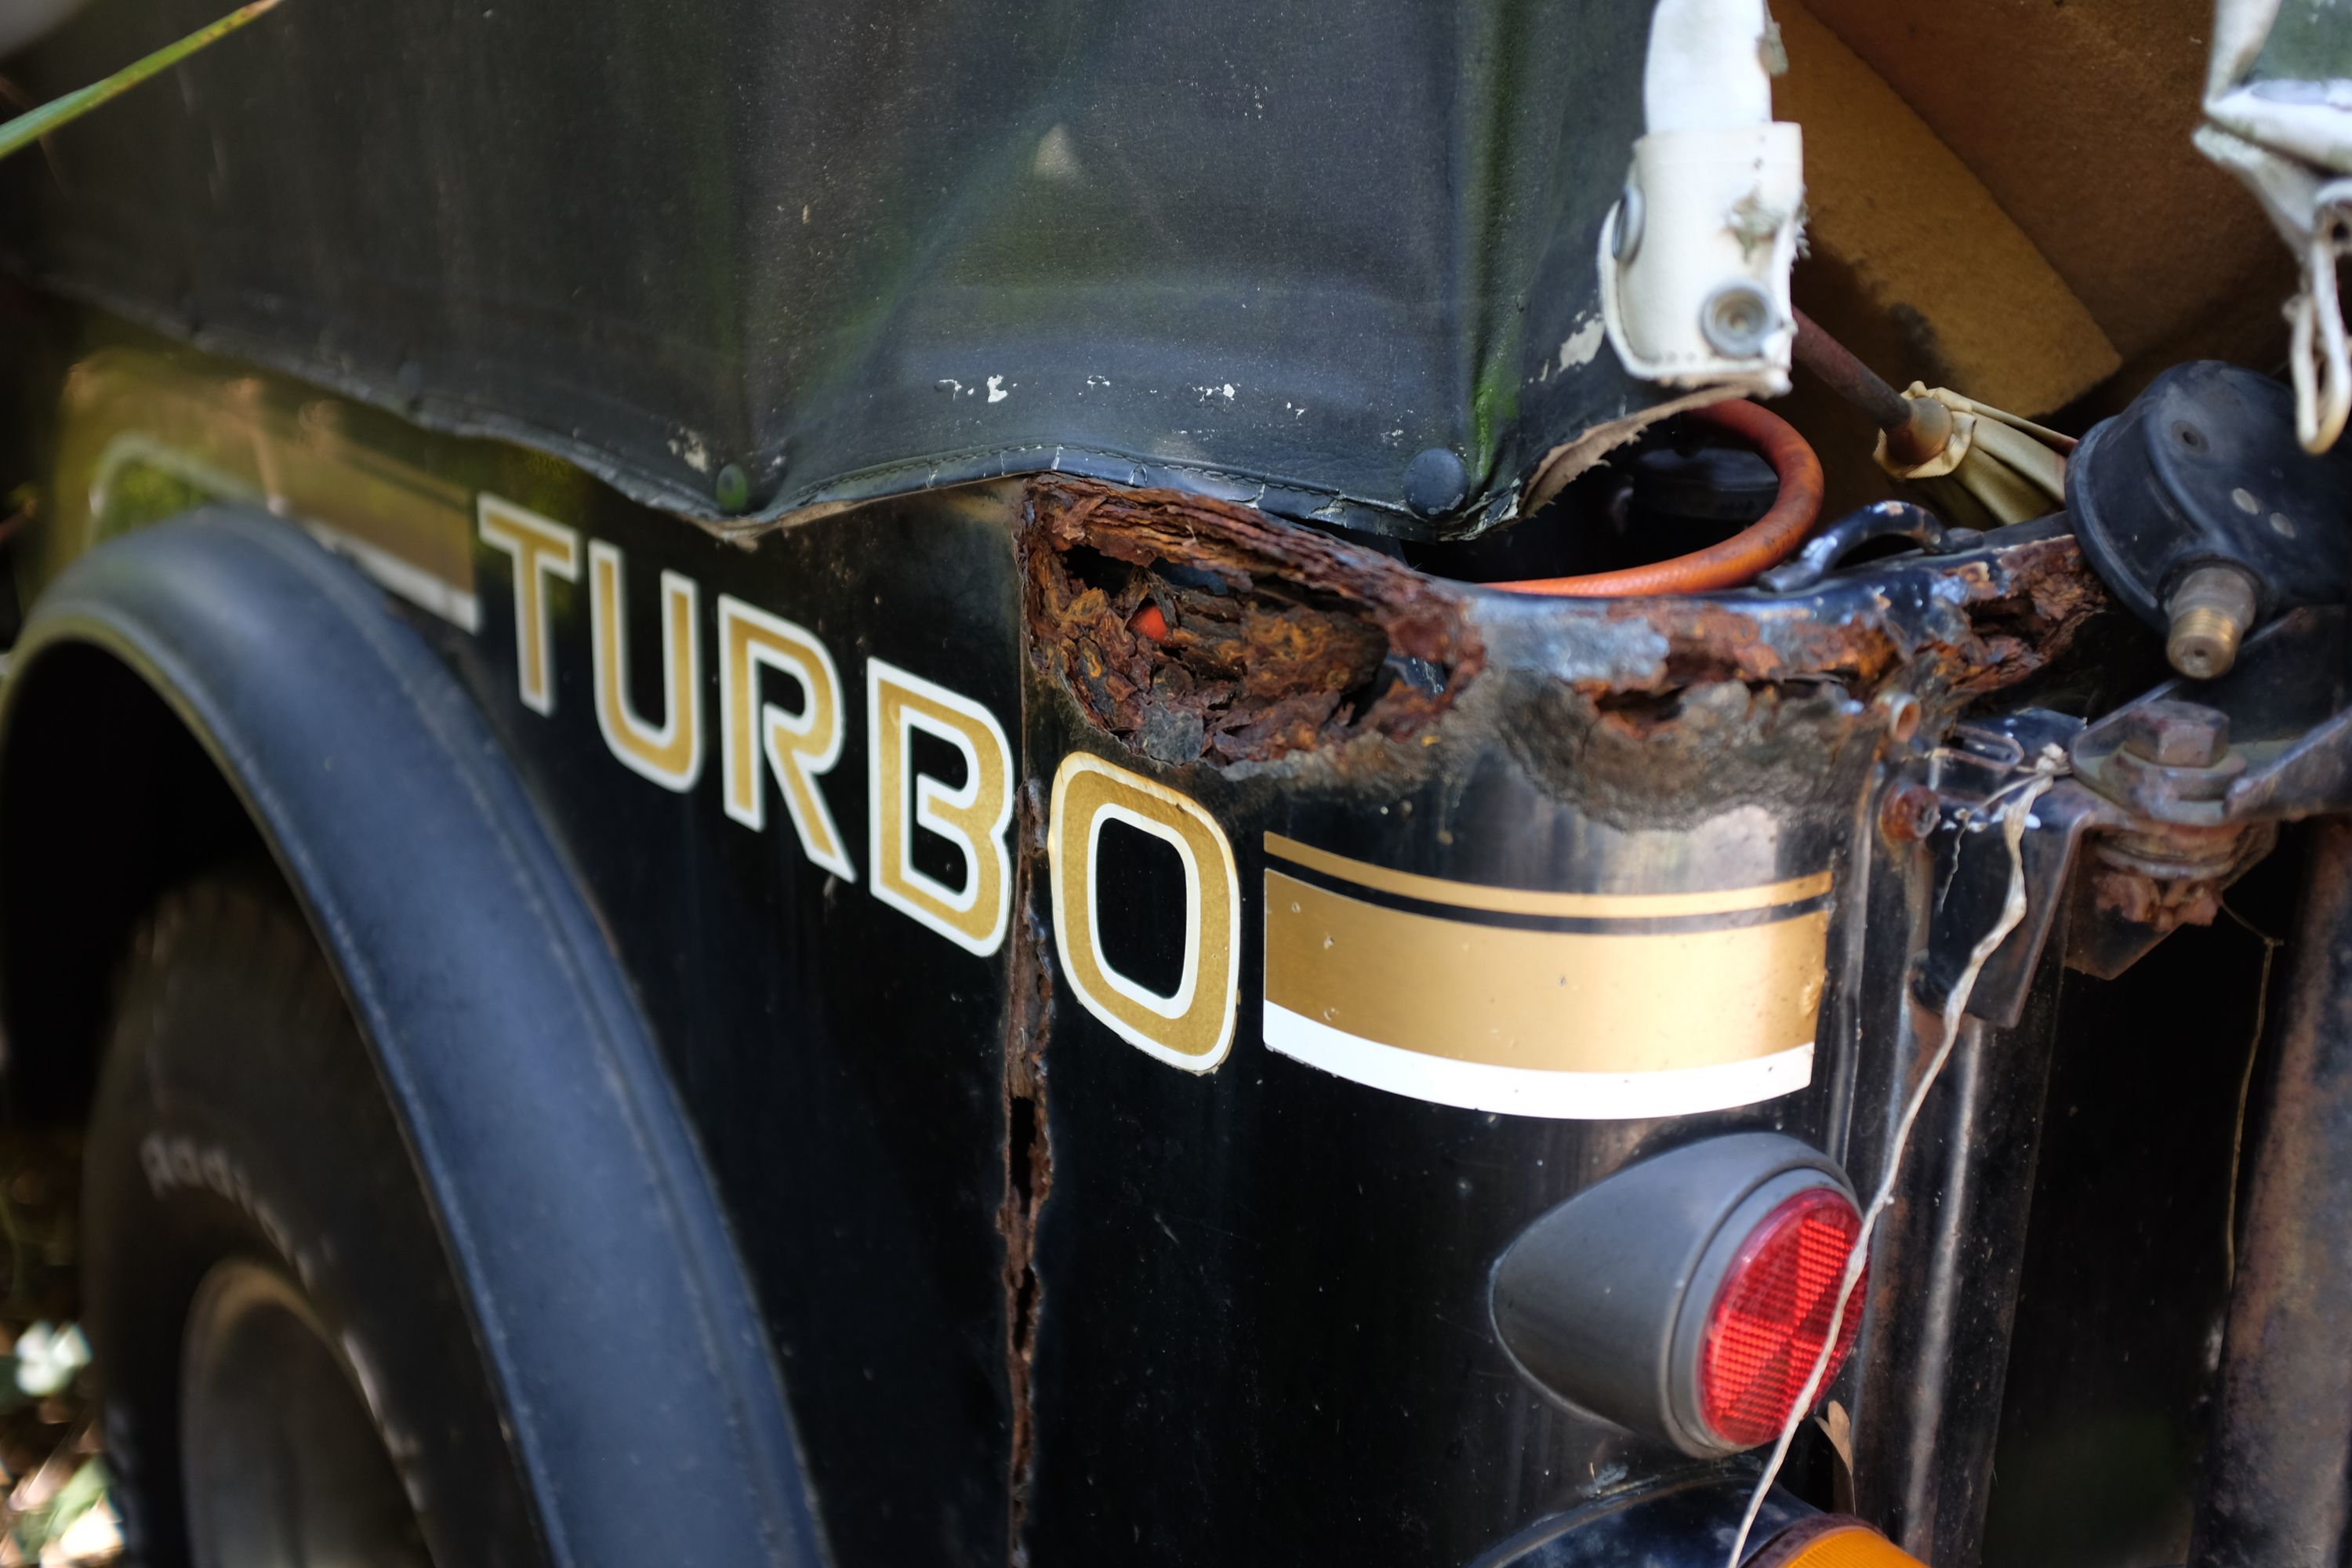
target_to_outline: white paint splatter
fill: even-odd
[[[1004,378],[1001,375],[992,375],[986,378],[987,395],[987,403],[993,404],[1003,401],[1009,395],[1009,391],[1003,384]]]
[[[1579,326],[1560,345],[1559,367],[1562,373],[1589,363],[1596,357],[1605,338],[1605,323],[1596,317]]]
[[[710,470],[711,461],[708,446],[699,436],[688,431],[668,440],[667,444],[670,450],[698,473],[707,475]]]
[[[1065,126],[1056,123],[1045,132],[1038,143],[1033,161],[1033,174],[1037,177],[1061,183],[1073,183],[1082,178],[1083,173],[1076,154],[1073,140]]]

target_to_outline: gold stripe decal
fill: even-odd
[[[1268,855],[1374,889],[1423,900],[1496,912],[1618,919],[1634,919],[1734,912],[1769,908],[1820,897],[1829,891],[1832,880],[1827,871],[1773,884],[1720,891],[1664,894],[1586,894],[1511,889],[1456,881],[1395,870],[1321,850],[1270,832],[1264,836]]]
[[[1452,881],[1374,868],[1268,834],[1265,897],[1265,1041],[1269,1048],[1358,1082],[1440,1103],[1539,1117],[1601,1119],[1677,1115],[1752,1102],[1803,1088],[1810,1080],[1814,1030],[1825,972],[1828,874],[1718,893],[1613,895],[1534,892]]]

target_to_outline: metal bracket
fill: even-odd
[[[2347,668],[2346,612],[2334,606],[2292,610],[2250,638],[2230,674],[2214,681],[2169,680],[2091,724],[2038,709],[1961,727],[1930,759],[1925,782],[1935,801],[1932,915],[1914,992],[1926,1005],[1941,1006],[2003,906],[2010,863],[1993,816],[2000,800],[2053,744],[2065,753],[2069,773],[2037,801],[2021,845],[2029,900],[2027,918],[1983,965],[1967,1011],[2002,1026],[2017,1022],[2036,964],[2053,931],[2065,922],[2068,966],[2105,978],[2119,974],[2179,926],[2212,921],[2221,891],[2270,851],[2276,822],[2352,810],[2352,671]]]
[[[1976,547],[1984,541],[1980,531],[1947,525],[1927,510],[1909,502],[1888,500],[1867,505],[1843,516],[1817,532],[1794,560],[1764,573],[1759,581],[1765,589],[1780,594],[1815,588],[1846,555],[1867,542],[1885,538],[1900,538],[1915,543],[1929,554],[1948,554]]]
[[[2210,799],[2168,800],[2146,792],[2131,804],[2151,821],[2187,826],[2297,819],[2352,810],[2352,685],[2347,684],[2346,612],[2336,606],[2295,609],[2278,617],[2246,640],[2231,672],[2216,680],[2169,680],[2084,729],[2072,749],[2079,770],[2123,793],[2098,759],[2114,752],[2151,703],[2185,702],[2215,711],[2226,725],[2230,748],[2245,760],[2243,769]]]
[[[1932,838],[1933,875],[1928,941],[1914,984],[1914,994],[1929,1008],[1941,1008],[1968,965],[1976,944],[1995,925],[2006,900],[2011,870],[2003,836],[1994,819],[2001,795],[2031,773],[2047,746],[2064,750],[2082,727],[2079,719],[2042,710],[2030,710],[1956,729],[1951,742],[1930,754],[1927,782],[1942,801]],[[2094,827],[2121,822],[2122,813],[2073,780],[2063,778],[2034,803],[2021,846],[2028,898],[2026,919],[1986,961],[1969,997],[1969,1015],[2005,1027],[2018,1023],[2036,966],[2053,929],[2083,837]]]

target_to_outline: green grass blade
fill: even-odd
[[[252,0],[232,13],[101,80],[0,124],[0,157],[5,157],[165,69],[274,8],[280,0]]]

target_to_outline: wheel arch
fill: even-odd
[[[587,902],[488,727],[457,680],[364,579],[285,522],[239,509],[209,508],[100,548],[65,572],[35,605],[0,697],[0,1007],[12,1088],[32,1112],[70,1112],[89,1089],[112,966],[133,921],[169,882],[247,846],[265,846],[299,899],[373,1051],[472,1313],[554,1562],[821,1563],[823,1552],[779,1376],[710,1179],[646,1025]]]

